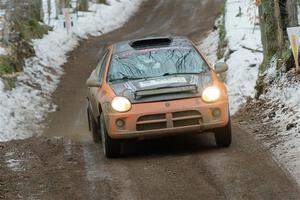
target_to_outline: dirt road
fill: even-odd
[[[128,142],[122,146],[123,158],[108,160],[103,157],[101,146],[92,143],[90,134],[87,129],[85,96],[86,92],[85,81],[97,63],[99,53],[107,44],[120,40],[153,35],[166,35],[171,34],[185,35],[197,41],[201,39],[207,31],[212,28],[222,0],[150,0],[144,4],[136,15],[122,28],[97,38],[91,38],[81,43],[80,47],[71,54],[68,63],[64,66],[66,72],[54,96],[54,101],[59,107],[58,111],[50,115],[46,122],[48,126],[45,131],[45,136],[61,136],[72,139],[75,143],[68,140],[57,142],[45,139],[40,141],[30,140],[26,144],[19,142],[15,142],[10,145],[1,145],[8,152],[14,152],[22,158],[30,146],[36,146],[27,157],[26,162],[31,159],[36,165],[27,168],[31,170],[28,174],[21,170],[16,170],[13,175],[2,169],[7,175],[0,175],[0,185],[8,185],[2,195],[8,197],[21,196],[30,199],[202,199],[300,199],[300,193],[295,183],[275,162],[260,144],[244,131],[238,128],[233,128],[234,139],[232,147],[227,149],[220,149],[216,148],[211,134],[196,135],[138,142]],[[9,153],[4,154],[0,155],[9,158]],[[7,181],[9,176],[15,181]]]

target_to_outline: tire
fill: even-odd
[[[228,147],[231,145],[232,141],[232,134],[231,125],[231,121],[229,120],[228,124],[224,127],[215,129],[214,132],[215,137],[216,145],[221,148]]]
[[[107,131],[106,125],[105,122],[103,113],[102,113],[100,118],[101,130],[102,142],[103,152],[105,156],[105,157],[110,158],[115,158],[120,156],[121,144],[119,140],[112,139],[109,135]]]
[[[92,134],[93,140],[96,143],[100,143],[101,141],[100,127],[99,126],[95,120],[91,111],[90,107],[88,107],[87,111],[88,115],[89,127]]]

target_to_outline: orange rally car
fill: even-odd
[[[225,63],[219,63],[215,65],[214,69],[210,66],[207,60],[190,40],[184,37],[159,37],[120,42],[110,46],[105,52],[99,63],[87,81],[88,91],[88,114],[89,126],[95,142],[100,142],[101,140],[105,156],[109,158],[120,156],[120,144],[122,140],[135,138],[142,139],[173,135],[177,134],[196,133],[207,131],[214,132],[216,143],[218,147],[226,147],[230,146],[232,138],[226,86],[218,78],[218,74],[225,72],[228,68]]]

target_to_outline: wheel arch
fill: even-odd
[[[100,117],[102,113],[103,112],[102,107],[100,103],[98,103],[98,113],[97,120],[100,125]]]

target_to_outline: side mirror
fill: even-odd
[[[99,83],[99,81],[96,75],[96,71],[94,70],[91,75],[86,82],[86,85],[89,87],[101,87],[101,83]]]
[[[215,71],[217,74],[223,73],[227,71],[228,69],[228,65],[224,62],[219,62],[221,63],[217,63],[214,65]]]

